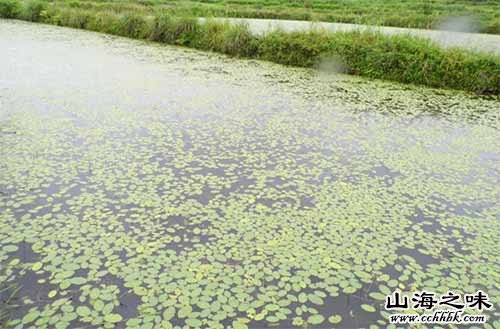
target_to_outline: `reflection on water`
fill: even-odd
[[[387,326],[386,314],[376,293],[397,289],[409,292],[421,289],[470,293],[482,289],[498,299],[495,281],[499,269],[497,235],[499,231],[499,100],[474,98],[466,94],[390,84],[339,75],[330,80],[309,70],[286,68],[274,64],[230,59],[222,56],[48,26],[0,21],[0,133],[0,283],[0,320],[7,329],[22,322],[39,328],[91,326],[124,328],[217,327],[251,328],[280,327],[356,328],[370,325]]]

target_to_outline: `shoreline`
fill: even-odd
[[[486,95],[500,95],[500,56],[486,53],[479,53],[457,48],[443,48],[428,39],[405,35],[385,35],[379,32],[369,31],[340,31],[334,32],[322,30],[296,31],[272,30],[263,34],[255,34],[249,25],[242,22],[233,24],[226,20],[210,19],[200,22],[200,18],[172,16],[163,12],[158,12],[153,15],[123,14],[76,9],[63,8],[43,2],[33,2],[23,3],[16,0],[0,0],[0,16],[22,20],[76,28],[139,39],[148,40],[226,54],[230,56],[265,60],[281,64],[302,67],[321,67],[326,63],[334,73],[343,73],[378,79],[438,88],[461,90]]]

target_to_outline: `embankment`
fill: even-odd
[[[36,1],[22,2],[15,0],[0,0],[0,17],[11,18],[90,30],[117,35],[218,52],[232,56],[261,59],[283,64],[306,67],[314,67],[326,62],[334,62],[336,70],[345,73],[405,83],[419,84],[432,87],[464,90],[480,94],[500,95],[500,56],[473,52],[461,49],[445,49],[425,39],[400,35],[389,36],[378,33],[354,31],[346,32],[330,32],[320,29],[308,31],[287,32],[276,30],[260,35],[252,34],[247,26],[211,20],[200,22],[197,18],[173,16],[161,11],[137,14],[132,13],[120,14],[113,12],[61,7],[54,3]]]

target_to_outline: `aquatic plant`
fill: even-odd
[[[0,142],[0,282],[18,282],[23,289],[16,294],[26,302],[11,310],[4,328],[33,327],[40,329],[90,327],[119,328],[300,328],[355,327],[390,328],[383,297],[397,289],[409,294],[422,289],[445,294],[449,289],[461,294],[483,289],[495,303],[499,298],[496,279],[500,270],[498,236],[500,221],[498,154],[500,147],[498,101],[454,91],[437,90],[345,76],[325,80],[310,69],[288,68],[262,61],[237,60],[215,54],[68,29],[62,38],[58,27],[1,21],[1,45],[7,44],[7,35],[27,41],[4,53],[16,64],[33,58],[23,50],[41,50],[36,71],[32,65],[12,65],[5,71],[2,104],[10,114],[1,122]],[[76,83],[41,85],[56,71],[65,80],[68,72]],[[104,65],[96,65],[93,57],[82,63],[81,50],[100,56]],[[498,310],[485,311],[492,326],[498,326]],[[68,65],[55,68],[46,63],[58,63],[62,57]],[[49,69],[48,75],[28,75]]]

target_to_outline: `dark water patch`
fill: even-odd
[[[415,260],[417,264],[424,268],[430,264],[432,264],[438,262],[436,258],[431,255],[427,255],[422,253],[418,248],[414,248],[412,249],[404,247],[399,247],[397,251],[398,255],[405,255],[409,256]]]

